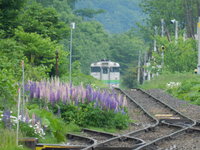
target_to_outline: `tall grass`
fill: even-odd
[[[22,146],[17,146],[16,143],[16,132],[12,130],[2,129],[1,127],[0,132],[0,150],[31,150],[27,148],[23,148]]]
[[[171,74],[167,73],[169,74],[164,74],[154,78],[154,79],[150,81],[146,81],[143,85],[139,86],[144,89],[162,89],[169,93],[175,97],[178,97],[176,98],[188,101],[193,104],[200,105],[200,76],[196,74],[186,73],[179,73]]]
[[[194,78],[198,78],[199,76],[195,74],[189,73],[169,73],[167,72],[155,77],[150,81],[145,81],[144,84],[140,85],[140,88],[147,89],[145,90],[150,89],[161,89],[166,90],[167,86],[166,87],[167,83],[174,82],[179,82],[181,83],[187,80],[194,79]]]

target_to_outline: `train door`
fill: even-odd
[[[120,76],[119,67],[110,67],[110,85],[113,87],[119,87],[120,81]]]
[[[107,84],[109,84],[109,68],[107,67],[102,67],[102,81]]]

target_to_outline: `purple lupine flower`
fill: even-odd
[[[77,97],[75,100],[75,105],[78,105],[79,103],[79,101]]]
[[[26,92],[30,91],[30,83],[26,83],[28,84],[25,84],[24,89],[25,93]]]
[[[36,89],[36,97],[34,97],[39,99],[40,97],[40,88],[38,86]]]
[[[34,96],[34,92],[33,85],[31,85],[30,88],[30,98],[33,98]]]
[[[50,96],[50,102],[53,104],[55,101],[55,93],[54,95],[53,91],[51,91]]]
[[[98,96],[98,92],[94,91],[93,94],[93,100],[96,100]]]
[[[76,104],[79,102],[84,103],[86,99],[89,102],[94,101],[95,105],[99,107],[107,110],[109,109],[113,109],[116,111],[122,110],[119,108],[123,108],[123,106],[126,106],[126,100],[123,96],[116,94],[116,92],[115,91],[109,92],[105,90],[101,91],[99,90],[95,90],[89,85],[88,84],[86,88],[83,88],[82,84],[81,86],[75,87],[69,84],[63,83],[59,81],[59,78],[52,78],[49,80],[44,80],[40,82],[33,82],[29,81],[27,85],[29,85],[30,96],[31,98],[36,97],[45,100],[49,100],[49,102],[53,104],[54,103],[59,100],[62,100],[63,103],[69,102]]]
[[[115,110],[116,109],[116,105],[117,106],[115,101],[111,101],[110,108],[110,109]]]
[[[63,103],[66,104],[67,98],[67,96],[65,95],[63,95],[62,98]]]
[[[61,100],[61,93],[59,89],[57,91],[56,97],[56,101],[57,101]]]
[[[96,101],[94,105],[95,108],[98,107],[98,101]]]
[[[29,123],[30,119],[28,112],[26,112],[25,121],[27,123]]]
[[[82,98],[81,96],[82,102],[83,104],[84,102],[84,101],[86,98],[86,90],[83,90],[82,93]]]
[[[11,126],[10,121],[10,111],[8,110],[4,110],[3,115],[2,121],[4,122],[5,126],[5,127],[10,128],[10,124]]]

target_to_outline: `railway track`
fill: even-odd
[[[96,140],[97,143],[100,143],[107,140],[113,138],[118,136],[110,133],[103,132],[99,132],[94,130],[87,129],[83,129],[82,131],[82,135],[93,139]]]
[[[136,137],[143,140],[147,143],[151,142],[151,141],[155,140],[160,137],[170,134],[176,131],[181,129],[181,127],[179,126],[169,126],[165,124],[160,123],[159,125],[148,129],[149,130],[143,130],[129,134],[129,136],[134,137]]]
[[[159,120],[163,119],[167,119],[180,120],[182,122],[184,120],[189,122],[187,123],[192,125],[193,123],[193,121],[173,108],[172,107],[168,105],[156,98],[151,95],[140,89],[135,89],[130,92],[126,94],[129,94],[131,98],[132,98],[136,101],[147,111],[157,119]]]
[[[183,140],[185,136],[190,136],[188,137],[196,136],[200,131],[199,125],[195,126],[196,122],[180,113],[176,110],[170,106],[164,103],[151,95],[140,89],[135,89],[131,91],[126,92],[121,90],[122,89],[117,89],[117,91],[127,96],[128,104],[128,108],[131,119],[135,120],[128,129],[124,131],[119,133],[118,135],[102,132],[87,129],[83,129],[82,134],[78,139],[76,135],[71,136],[76,136],[70,140],[72,142],[68,143],[69,149],[73,149],[75,145],[74,149],[91,150],[108,150],[106,149],[121,150],[131,149],[144,150],[156,149],[163,150],[169,148],[173,149],[177,148],[181,144],[175,145],[173,141],[177,142],[183,135]],[[164,141],[165,140],[170,141],[167,145]],[[88,140],[81,140],[81,138],[85,138]],[[87,142],[87,144],[84,143]]]

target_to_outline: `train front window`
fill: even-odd
[[[103,70],[103,74],[108,74],[108,68],[107,67],[103,67],[102,70]]]
[[[110,72],[119,72],[119,67],[111,67],[110,70]]]
[[[100,67],[91,67],[91,72],[100,72],[101,71]]]

